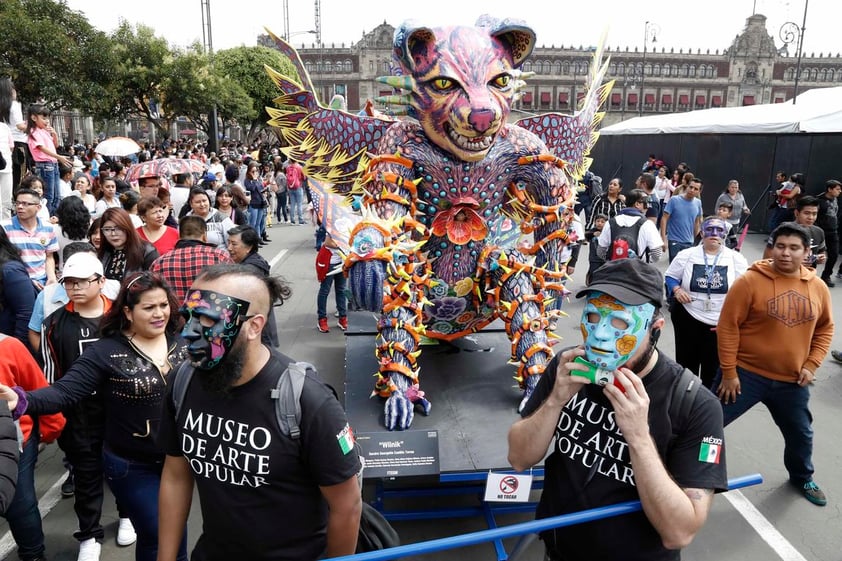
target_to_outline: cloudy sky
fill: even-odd
[[[488,13],[500,18],[516,17],[524,20],[536,30],[539,45],[594,45],[605,28],[608,33],[608,44],[612,47],[642,47],[646,21],[659,25],[656,48],[724,50],[745,27],[746,19],[755,11],[768,17],[767,28],[780,46],[778,32],[783,23],[794,20],[801,28],[806,0],[595,0],[585,1],[507,0],[421,0],[414,3],[365,0],[321,0],[322,40],[326,45],[356,42],[366,32],[385,21],[394,26],[409,18],[428,23],[472,23],[480,13]],[[121,19],[150,26],[173,45],[187,45],[202,38],[202,0],[125,0],[103,4],[101,0],[65,0],[70,8],[84,13],[94,27],[107,32],[113,30]],[[283,33],[282,1],[257,0],[210,0],[214,50],[220,50],[240,45],[253,45],[265,25],[279,36]],[[837,13],[838,0],[810,0],[803,41],[805,53],[841,53]],[[293,44],[314,41],[313,35],[294,33],[315,29],[315,3],[311,0],[288,0]],[[795,53],[795,44],[789,51]]]

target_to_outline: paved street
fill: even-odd
[[[839,429],[839,408],[842,401],[842,367],[828,358],[818,373],[811,400],[814,418],[816,479],[828,495],[829,505],[823,509],[812,505],[788,486],[782,459],[783,443],[778,431],[763,407],[756,407],[726,430],[729,477],[761,472],[765,481],[762,485],[716,498],[708,524],[682,556],[687,561],[710,561],[728,559],[755,561],[774,559],[821,561],[839,561],[842,548],[841,522],[842,484],[839,467],[842,463],[842,433]],[[315,297],[317,287],[314,271],[313,227],[309,226],[276,225],[268,231],[272,242],[260,251],[274,266],[273,271],[291,282],[294,295],[277,313],[282,350],[296,358],[314,363],[327,381],[340,390],[344,384],[344,338],[333,317],[332,302],[329,306],[331,333],[321,335],[316,329]],[[58,488],[64,477],[60,452],[53,444],[42,453],[37,471],[38,492],[46,514],[44,524],[49,558],[54,561],[75,561],[78,548],[71,535],[76,526],[71,499],[59,499]],[[485,522],[478,518],[395,522],[404,544],[486,529]],[[119,548],[115,545],[116,517],[113,500],[108,496],[105,507],[106,538],[101,559],[120,561],[134,559],[134,547]],[[443,560],[495,559],[492,545],[486,544],[416,558]],[[577,342],[580,302],[573,299],[567,309],[571,317],[560,324],[559,332],[568,341]],[[0,559],[17,559],[5,523],[0,530]],[[760,256],[762,236],[749,235],[744,253],[750,261]],[[199,536],[201,523],[196,500],[190,524],[191,543]],[[672,356],[673,338],[669,320],[659,348]],[[520,559],[542,560],[541,546],[535,542]],[[582,285],[587,266],[585,249],[584,262],[574,276],[573,291]],[[497,518],[500,525],[529,520],[531,515],[508,515]],[[842,348],[842,335],[836,334],[834,348]],[[506,427],[514,420],[514,416],[498,421]],[[842,294],[842,284],[830,291],[836,296]],[[487,443],[505,449],[505,441]],[[838,318],[842,309],[835,303]]]

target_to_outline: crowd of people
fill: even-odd
[[[0,393],[21,429],[19,450],[6,450],[7,416],[0,411],[0,468],[16,456],[15,479],[0,472],[0,500],[23,561],[44,559],[45,545],[33,480],[39,444],[59,440],[69,472],[61,493],[74,498],[80,561],[99,561],[105,532],[101,524],[105,483],[113,494],[119,516],[116,543],[135,546],[137,560],[187,560],[186,524],[194,485],[198,488],[205,528],[192,559],[266,558],[265,551],[287,551],[293,559],[353,554],[361,510],[358,458],[345,414],[327,385],[308,377],[301,394],[302,443],[273,437],[278,414],[270,395],[292,363],[280,352],[273,306],[290,295],[258,250],[269,242],[267,227],[273,223],[305,224],[307,181],[300,166],[268,146],[226,146],[217,155],[188,140],[165,141],[125,159],[103,158],[90,146],[60,146],[45,107],[33,103],[24,117],[10,81],[0,78],[0,152],[8,163],[0,172]],[[626,558],[674,558],[670,552],[688,545],[705,521],[715,492],[726,490],[724,427],[762,401],[785,437],[784,463],[791,482],[812,504],[826,506],[827,498],[814,480],[809,387],[831,343],[830,291],[839,248],[837,201],[842,183],[830,179],[819,197],[806,196],[804,174],[778,173],[765,259],[749,265],[740,251],[740,232],[751,211],[736,179],[729,182],[706,217],[701,200],[704,182],[683,163],[672,171],[652,154],[632,188],[623,194],[623,180],[611,177],[604,192],[588,192],[582,238],[590,244],[581,328],[583,344],[557,353],[509,434],[509,460],[520,471],[546,459],[546,485],[538,511],[541,518],[638,497],[644,510],[634,516],[543,534],[549,559]],[[336,244],[322,227],[317,238],[317,330],[328,333],[327,300],[333,286],[340,330],[348,327],[345,281]],[[128,180],[130,166],[158,158],[195,159],[204,163],[204,173],[147,174]],[[683,418],[669,406],[683,383],[685,369],[700,377],[705,390],[693,392]],[[675,332],[675,360],[656,349],[668,313]],[[268,530],[270,507],[298,514],[282,532]],[[805,304],[770,313],[764,306],[785,293]],[[197,372],[201,383],[186,384],[183,396],[174,395],[174,380]],[[664,275],[651,265],[666,255],[669,262]],[[567,273],[574,269],[579,249],[573,247]],[[625,539],[599,540],[610,531]]]
[[[73,497],[77,521],[78,561],[99,561],[105,534],[101,520],[106,483],[114,497],[119,515],[116,539],[118,546],[133,545],[137,560],[187,559],[185,532],[160,534],[164,551],[159,558],[158,493],[167,456],[189,457],[193,450],[178,450],[185,421],[161,418],[178,364],[195,364],[207,393],[195,399],[188,391],[189,416],[210,399],[228,400],[235,387],[274,386],[290,359],[280,354],[274,307],[290,295],[289,288],[274,275],[259,250],[269,242],[266,227],[274,223],[306,224],[305,197],[310,198],[301,165],[285,161],[275,146],[231,144],[223,147],[218,155],[187,139],[170,140],[123,158],[103,157],[90,145],[61,146],[44,105],[32,104],[24,115],[10,79],[0,78],[0,152],[5,163],[0,171],[0,346],[3,350],[0,395],[10,402],[10,417],[0,413],[0,467],[0,503],[23,561],[45,559],[45,545],[33,474],[40,446],[58,440],[69,473],[61,486],[62,496]],[[353,553],[360,507],[357,451],[325,447],[348,425],[339,403],[325,404],[329,391],[320,381],[307,382],[301,400],[306,441],[261,452],[262,465],[242,466],[238,478],[254,477],[251,493],[240,494],[216,518],[225,529],[240,519],[239,501],[262,502],[279,498],[265,490],[285,487],[285,469],[264,472],[265,465],[289,464],[292,452],[307,453],[308,468],[295,475],[297,494],[289,507],[302,513],[293,531],[273,533],[279,549],[300,548],[305,555]],[[158,158],[197,160],[204,172],[130,174],[134,167]],[[199,542],[210,545],[202,559],[218,559],[222,551],[263,553],[263,541],[225,541],[222,550],[210,534]],[[265,404],[244,394],[241,406],[252,411],[258,424],[276,413],[267,390]],[[4,445],[11,416],[21,424],[20,451]],[[223,297],[237,308],[220,308]],[[332,507],[329,517],[320,496]],[[199,480],[200,497],[207,487]]]

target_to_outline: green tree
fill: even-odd
[[[122,21],[111,37],[112,52],[117,61],[114,80],[118,87],[113,91],[110,112],[112,117],[136,117],[145,118],[155,126],[162,134],[166,134],[174,116],[165,114],[161,109],[167,105],[165,85],[171,72],[175,58],[166,40],[156,36],[151,28],[142,24],[134,27],[126,21]]]
[[[204,131],[210,136],[211,109],[216,104],[218,117],[225,123],[237,122],[250,123],[256,115],[251,99],[242,87],[236,82],[225,78],[211,64],[210,58],[202,50],[200,45],[196,44],[187,50],[174,52],[169,74],[163,85],[165,103],[163,109],[167,114],[188,117],[200,129]]]
[[[221,51],[215,54],[214,63],[218,72],[227,79],[241,86],[251,99],[254,115],[250,120],[248,136],[251,137],[258,129],[263,127],[269,118],[264,107],[274,105],[273,101],[280,93],[265,71],[266,65],[287,76],[298,77],[291,63],[276,50],[261,46],[248,47],[243,46]]]
[[[51,0],[1,0],[0,5],[0,73],[12,76],[20,99],[25,103],[43,99],[53,108],[73,107],[86,111],[100,111],[102,102],[110,97],[109,91],[113,85],[112,76],[115,63],[107,35],[93,28],[84,15],[68,8],[64,3]]]

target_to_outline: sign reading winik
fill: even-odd
[[[418,431],[354,433],[359,450],[365,461],[364,478],[395,478],[400,477],[438,475],[440,471],[439,462],[439,443],[437,430]]]

